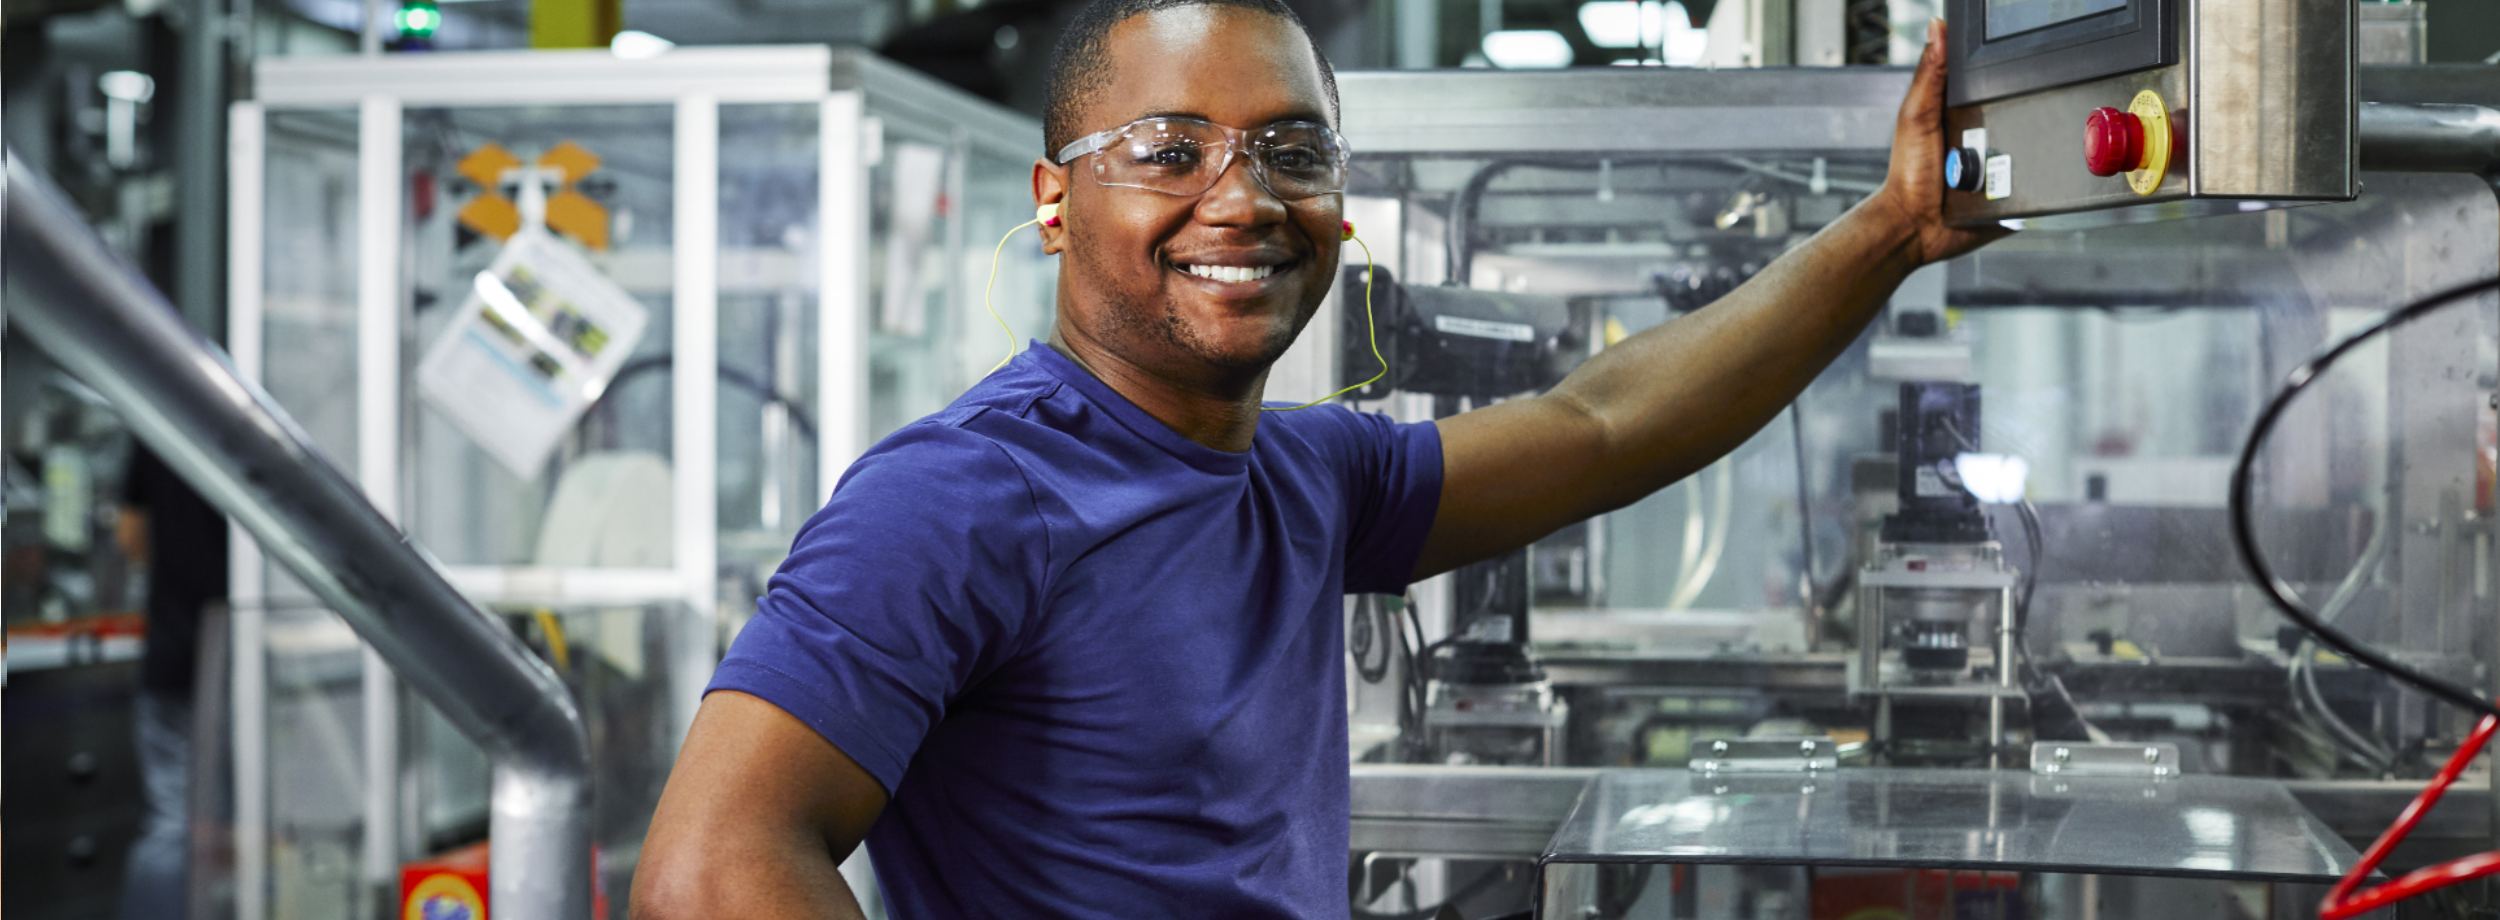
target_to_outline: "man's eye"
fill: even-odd
[[[1200,152],[1196,145],[1179,143],[1144,146],[1134,149],[1132,159],[1136,164],[1167,168],[1184,168],[1199,162]]]
[[[1296,147],[1271,150],[1268,154],[1268,162],[1271,167],[1283,170],[1298,172],[1316,171],[1324,166],[1324,160],[1317,152],[1307,148]]]

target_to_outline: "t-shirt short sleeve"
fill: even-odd
[[[1432,422],[1400,423],[1383,414],[1341,412],[1349,423],[1340,427],[1346,439],[1344,455],[1348,458],[1348,501],[1350,527],[1347,544],[1345,589],[1350,593],[1399,593],[1408,586],[1437,512],[1443,480],[1442,445],[1438,429]]]
[[[739,634],[706,690],[748,692],[808,724],[893,792],[916,750],[956,696],[1013,654],[1040,603],[1048,560],[1048,536],[1020,467],[992,442],[933,417],[900,431],[853,465],[826,506],[802,528],[786,561],[770,581],[755,616]]]

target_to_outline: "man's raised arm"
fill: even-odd
[[[1853,341],[1912,269],[1979,247],[2003,231],[1957,231],[1942,222],[1943,24],[1937,21],[1899,113],[1886,181],[1880,190],[1723,299],[1602,351],[1547,393],[1439,420],[1446,468],[1440,508],[1414,575],[1419,579],[1520,547],[1566,525],[1628,504],[1697,471],[1735,448],[1766,424]]]

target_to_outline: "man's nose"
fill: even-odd
[[[1281,222],[1286,216],[1285,204],[1261,183],[1255,174],[1250,153],[1236,149],[1223,171],[1200,200],[1197,217],[1204,223],[1229,226],[1254,226]]]

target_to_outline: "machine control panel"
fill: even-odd
[[[2014,221],[2043,226],[2091,226],[2351,199],[2355,194],[2354,7],[2344,0],[1950,0],[1947,136],[1962,142],[1945,153],[1946,212],[1958,224]]]

